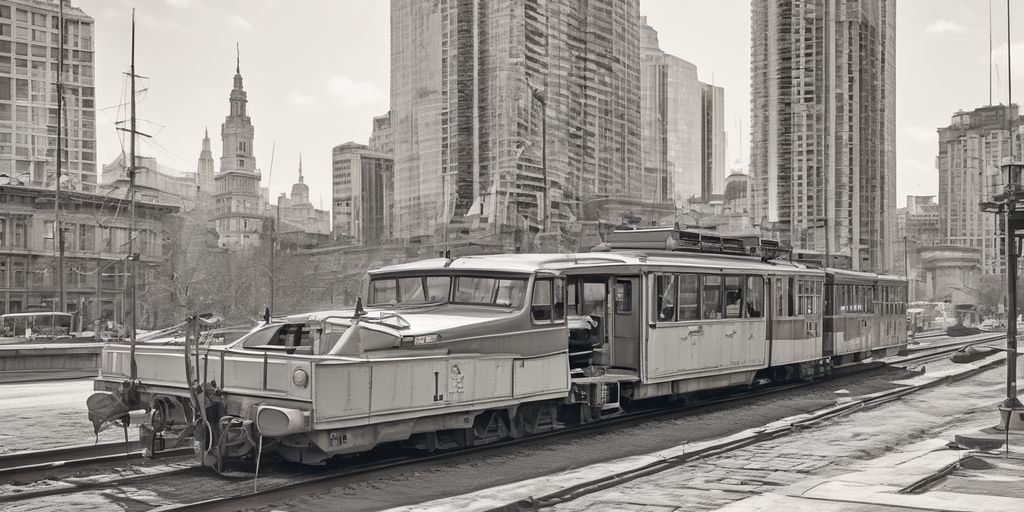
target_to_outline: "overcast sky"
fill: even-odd
[[[373,117],[389,109],[389,0],[71,0],[96,19],[97,132],[100,164],[110,163],[121,151],[121,140],[112,122],[127,117],[121,105],[127,96],[123,72],[128,69],[131,7],[137,7],[136,73],[148,77],[139,87],[147,89],[139,104],[139,130],[153,135],[153,141],[142,141],[143,152],[178,170],[195,171],[204,128],[209,127],[215,160],[220,158],[220,126],[226,114],[234,69],[236,40],[241,46],[241,68],[255,132],[255,153],[266,186],[268,177],[275,196],[295,182],[300,152],[313,203],[330,207],[331,147],[350,140],[366,144]],[[971,109],[988,103],[988,3],[983,0],[897,0],[897,166],[898,204],[903,206],[907,194],[936,194],[938,182],[934,164],[937,147],[936,129],[949,123],[950,115],[958,109]],[[729,162],[749,154],[749,0],[641,0],[641,11],[658,31],[662,49],[697,64],[700,80],[725,87]],[[1006,54],[1005,1],[994,2],[997,73],[994,103],[1006,102]],[[1024,97],[1024,38],[1014,41],[1014,92],[1018,102]],[[1016,28],[1024,21],[1023,2],[1013,15]]]

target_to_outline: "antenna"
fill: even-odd
[[[989,98],[988,105],[993,106],[993,59],[992,16],[992,0],[989,0],[989,77]]]
[[[131,308],[131,324],[130,333],[131,351],[130,355],[131,367],[130,372],[132,381],[136,381],[137,373],[137,367],[135,359],[137,317],[136,308],[136,258],[134,252],[134,240],[136,233],[135,189],[136,167],[136,88],[135,81],[136,77],[135,70],[135,11],[133,7],[132,12],[131,39],[130,88],[131,95],[130,100],[130,134],[129,193],[130,224],[128,242],[128,256],[130,264],[129,278],[131,282],[130,290]]]

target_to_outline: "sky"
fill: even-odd
[[[136,7],[136,74],[147,78],[139,82],[138,129],[153,136],[141,139],[141,153],[158,158],[161,164],[184,171],[195,171],[204,129],[209,128],[215,160],[220,158],[220,125],[226,117],[238,43],[249,114],[255,127],[255,153],[265,186],[269,183],[274,197],[297,180],[300,153],[313,204],[330,208],[332,147],[348,141],[367,143],[373,117],[389,110],[389,0],[71,0],[95,19],[98,157],[102,165],[116,159],[124,141],[113,122],[126,117],[131,8]],[[901,207],[907,195],[937,195],[937,127],[948,125],[953,112],[981,107],[989,102],[988,3],[983,0],[897,0],[896,66],[897,198]],[[661,49],[696,64],[700,80],[724,87],[729,163],[749,156],[750,0],[641,0],[640,11],[658,31]],[[1006,2],[996,1],[993,7],[995,60],[994,103],[1006,103]],[[1014,41],[1014,97],[1024,99],[1024,40]],[[1013,13],[1014,27],[1024,23],[1024,2]]]

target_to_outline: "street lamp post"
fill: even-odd
[[[1008,409],[1018,409],[1023,406],[1017,397],[1017,377],[1016,373],[1017,347],[1017,270],[1018,258],[1016,244],[1016,205],[1018,196],[1022,195],[1019,190],[1018,175],[1024,167],[1011,163],[1004,166],[1006,177],[1007,190],[1005,228],[1005,247],[1007,259],[1007,299],[1008,311],[1011,317],[1007,324],[1007,380],[1006,397],[1003,406]]]

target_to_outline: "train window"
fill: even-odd
[[[398,280],[399,302],[403,303],[410,302],[420,302],[424,300],[423,281],[421,277],[414,277],[410,278],[402,278]]]
[[[565,281],[562,279],[554,279],[553,284],[554,289],[553,296],[554,301],[553,310],[553,321],[556,322],[564,321],[566,312],[565,293]]]
[[[526,279],[502,279],[479,277],[457,277],[455,281],[455,289],[454,294],[455,302],[486,305],[494,305],[506,307],[519,307],[522,303],[526,286]]]
[[[799,314],[804,315],[811,315],[816,314],[818,308],[817,304],[818,298],[815,294],[816,289],[814,281],[800,280],[798,288],[798,298]]]
[[[656,312],[658,321],[671,321],[675,320],[675,309],[677,288],[676,287],[676,275],[672,274],[666,274],[657,276],[657,310]]]
[[[759,318],[763,316],[764,302],[764,280],[759,276],[747,276],[746,281],[746,315],[750,318]]]
[[[799,314],[797,307],[797,280],[794,278],[789,278],[787,285],[787,316],[791,317],[796,316]]]
[[[552,281],[548,279],[538,280],[534,283],[531,309],[532,319],[538,323],[549,323],[552,318]]]
[[[397,300],[397,281],[394,279],[380,279],[371,281],[370,299],[369,304],[387,304]]]
[[[606,309],[607,292],[605,283],[589,282],[583,283],[582,304],[582,309],[580,313],[586,315],[603,319],[606,314]]]
[[[677,284],[679,293],[678,297],[678,320],[700,320],[700,313],[699,301],[700,291],[699,276],[696,274],[679,274]]]
[[[249,335],[242,343],[243,348],[247,348],[264,347],[272,344],[272,341],[277,340],[277,334],[283,326],[280,324],[272,324],[272,325],[254,332]]]
[[[632,282],[627,280],[619,280],[615,286],[615,301],[616,313],[625,314],[632,312]]]
[[[788,286],[788,280],[783,278],[775,278],[775,293],[774,297],[775,311],[777,317],[784,317],[788,316],[787,306],[789,293]]]
[[[731,275],[724,278],[725,288],[725,318],[742,318],[742,311],[743,299],[742,295],[743,287],[742,277]]]
[[[703,319],[715,319],[722,318],[722,276],[714,275],[705,275],[703,278],[702,303],[703,307]]]

